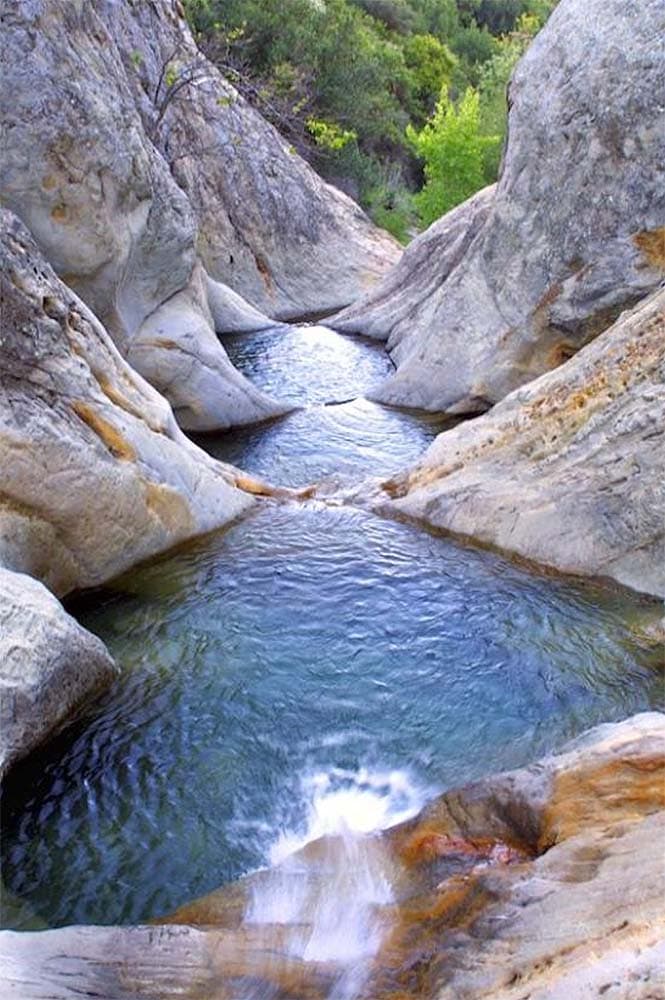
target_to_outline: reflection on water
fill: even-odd
[[[339,406],[318,406],[302,409],[270,423],[243,428],[223,435],[199,436],[196,442],[216,457],[282,486],[303,486],[315,482],[343,481],[353,477],[387,476],[407,467],[416,460],[449,420],[438,416],[405,414],[360,398]]]
[[[219,434],[199,436],[196,441],[214,456],[282,486],[301,486],[324,480],[389,475],[415,462],[436,435],[455,421],[435,414],[406,412],[372,403],[361,396],[390,373],[392,365],[382,345],[363,338],[342,336],[319,326],[231,337],[223,341],[232,360],[251,380],[277,397],[302,408],[274,422]]]
[[[268,330],[253,334],[242,334],[225,337],[223,343],[232,363],[264,391],[294,405],[340,403],[365,394],[392,372],[394,367],[383,345],[367,338],[341,335],[324,327],[315,325]]]

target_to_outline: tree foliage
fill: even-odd
[[[443,92],[433,116],[419,132],[408,126],[407,136],[417,154],[424,160],[425,184],[414,200],[423,223],[428,225],[443,214],[469,197],[483,186],[485,178],[484,165],[485,150],[499,141],[497,136],[481,136],[480,131],[480,104],[478,92],[469,87],[457,105]]]
[[[530,37],[543,22],[557,0],[184,0],[187,15],[200,46],[251,103],[281,131],[291,146],[327,178],[343,177],[375,219],[405,239],[416,220],[410,194],[425,181],[425,190],[414,200],[424,222],[430,220],[435,202],[447,208],[497,176],[506,114],[505,89],[511,70]],[[452,170],[439,200],[433,197],[441,171]]]

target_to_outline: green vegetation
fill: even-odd
[[[200,46],[251,103],[279,129],[292,149],[302,155],[325,177],[341,184],[360,201],[376,221],[405,242],[418,224],[427,224],[497,176],[506,119],[505,89],[513,67],[557,0],[184,0],[187,14]]]
[[[444,93],[438,103],[435,113],[420,132],[407,125],[407,136],[416,152],[424,161],[425,184],[414,200],[422,222],[428,225],[481,188],[485,182],[484,161],[484,150],[499,143],[498,136],[485,137],[480,135],[480,93],[469,87],[457,105]]]

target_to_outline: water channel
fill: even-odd
[[[3,822],[3,881],[25,905],[6,919],[15,926],[134,923],[168,912],[187,900],[283,857],[292,847],[325,832],[370,832],[414,813],[431,795],[485,774],[530,762],[594,723],[662,705],[662,677],[631,627],[645,612],[645,603],[623,591],[525,569],[502,557],[361,510],[314,501],[305,503],[262,501],[248,518],[131,572],[70,608],[84,625],[102,637],[122,668],[122,676],[87,716],[14,773],[9,786]],[[258,384],[299,408],[278,421],[199,440],[211,453],[278,484],[347,483],[394,472],[414,461],[446,423],[439,417],[398,412],[362,398],[391,368],[382,346],[312,326],[231,337],[225,343],[236,365]]]

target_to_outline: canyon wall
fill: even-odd
[[[386,338],[398,371],[376,390],[374,398],[386,403],[459,413],[481,413],[523,383],[560,364],[614,321],[622,310],[634,304],[663,281],[665,266],[665,6],[658,0],[562,0],[515,69],[508,91],[508,136],[498,185],[450,212],[411,244],[398,265],[375,290],[329,322],[335,329]]]
[[[125,0],[8,0],[3,9],[0,198],[25,223],[56,272],[91,308],[129,362],[170,401],[182,427],[207,431],[265,419],[287,409],[254,388],[233,369],[215,334],[269,327],[279,318],[333,309],[350,302],[372,284],[400,254],[395,240],[374,227],[355,203],[322,181],[197,51],[177,0],[136,3]]]

